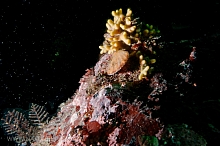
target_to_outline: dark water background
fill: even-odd
[[[133,1],[124,1],[108,0],[101,2],[78,0],[73,1],[67,0],[58,1],[52,0],[45,1],[18,0],[14,1],[0,2],[0,117],[2,117],[4,108],[22,108],[27,110],[29,103],[35,103],[40,105],[44,105],[51,114],[55,113],[58,105],[73,95],[79,85],[78,81],[87,68],[93,67],[98,59],[99,51],[98,46],[104,41],[103,36],[107,19],[112,18],[111,11],[122,8],[125,14],[127,8],[131,8],[135,16],[139,17],[146,22],[158,26],[162,33],[164,41],[168,43],[165,51],[168,56],[161,70],[167,75],[172,69],[173,64],[185,59],[191,50],[192,45],[198,47],[199,58],[197,80],[198,87],[193,102],[189,99],[189,104],[183,99],[184,104],[193,106],[199,114],[198,117],[189,114],[189,118],[186,117],[182,119],[177,116],[169,120],[174,123],[182,121],[192,125],[198,125],[195,119],[204,119],[204,125],[199,127],[212,123],[216,128],[220,128],[217,117],[220,115],[220,107],[218,102],[213,103],[208,101],[217,101],[219,98],[218,90],[220,78],[218,68],[220,65],[218,50],[219,50],[219,39],[220,31],[219,26],[220,4],[216,1],[193,2],[188,0],[175,2],[168,2],[156,0],[152,2],[139,0]],[[220,136],[220,132],[212,132],[213,136],[208,137],[207,142],[219,141]],[[211,133],[211,129],[205,127],[201,133],[203,134],[206,130]],[[0,141],[5,141],[5,137],[1,136]],[[206,101],[211,104],[202,105]],[[187,43],[179,43],[184,41]]]

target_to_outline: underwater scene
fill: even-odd
[[[218,18],[220,14],[220,3],[213,1],[208,3],[202,2],[198,3],[190,1],[178,2],[150,1],[119,1],[111,0],[103,2],[81,1],[41,1],[21,0],[13,2],[4,2],[0,7],[0,132],[0,141],[6,146],[210,146],[217,145],[220,141],[220,98],[219,94],[220,72],[218,68],[220,64],[219,56],[217,51],[220,47],[220,32]]]

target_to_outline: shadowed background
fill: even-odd
[[[219,77],[216,68],[220,63],[217,59],[219,55],[214,52],[219,44],[216,42],[209,44],[212,40],[210,36],[219,35],[219,24],[218,19],[220,12],[220,5],[217,1],[201,2],[198,3],[190,1],[167,2],[158,0],[154,1],[125,1],[107,0],[102,2],[98,2],[79,0],[72,1],[66,0],[59,1],[51,0],[46,1],[40,0],[36,1],[26,0],[17,0],[17,1],[0,2],[0,113],[0,117],[2,117],[4,108],[19,108],[28,109],[29,103],[35,103],[41,105],[45,105],[50,114],[55,113],[58,105],[72,96],[79,85],[79,80],[85,72],[86,69],[94,66],[98,59],[99,55],[99,50],[98,46],[104,41],[103,35],[106,29],[105,24],[108,18],[112,18],[111,11],[121,8],[125,14],[127,8],[131,8],[135,16],[148,23],[156,25],[161,31],[166,42],[173,42],[181,40],[190,40],[200,38],[202,43],[193,43],[188,45],[196,45],[197,48],[203,48],[199,56],[204,60],[200,64],[201,73],[198,81],[201,85],[200,90],[205,91],[207,99],[212,99],[218,85]],[[184,49],[180,47],[180,50],[165,50],[169,55],[171,62],[181,61],[186,58],[191,50],[191,48]],[[172,67],[169,63],[164,62],[164,66],[161,70],[168,74]],[[203,92],[199,93],[204,96]],[[209,67],[210,65],[215,67]]]

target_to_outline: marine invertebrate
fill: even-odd
[[[106,53],[104,56],[102,56],[95,66],[94,68],[95,72],[96,75],[101,74],[113,75],[114,74],[120,70],[126,63],[129,58],[129,54],[128,51],[121,50],[117,50],[119,51],[114,52],[111,54]]]
[[[148,75],[147,74],[148,69],[149,71],[149,65],[146,65],[146,61],[144,60],[143,59],[143,55],[142,55],[139,57],[140,61],[140,69],[141,73],[140,73],[138,78],[139,78],[140,81],[144,76]]]
[[[143,33],[143,37],[148,38],[153,38],[155,35],[160,33],[160,29],[159,31],[156,27],[155,29],[153,25],[145,24],[144,27]]]
[[[121,50],[119,50],[115,52],[112,55],[112,59],[109,61],[108,66],[106,69],[107,74],[110,75],[114,74],[115,73],[123,67],[127,61],[129,57],[129,53],[127,51]]]
[[[143,56],[144,55],[140,55],[139,57],[140,67],[140,73],[138,78],[140,79],[138,80],[141,80],[145,77],[147,76],[147,72],[150,70],[153,70],[153,67],[150,68],[150,65],[156,62],[156,59],[150,59],[147,57],[144,61]]]
[[[145,25],[136,21],[139,19],[133,19],[132,15],[132,11],[128,8],[125,16],[122,12],[122,9],[118,9],[120,10],[112,11],[113,20],[109,19],[106,24],[107,29],[107,33],[104,34],[105,39],[103,43],[104,44],[98,47],[101,49],[100,54],[109,53],[107,54],[112,54],[106,63],[103,69],[103,73],[107,73],[108,75],[112,75],[119,71],[127,62],[131,56],[136,56],[141,59],[139,60],[140,69],[139,81],[140,80],[147,76],[147,72],[149,72],[153,69],[149,66],[157,61],[152,58],[152,54],[156,54],[155,51],[155,47],[158,46],[156,42],[158,38],[154,37],[160,32],[157,28],[156,30],[152,25],[147,24]],[[149,58],[151,60],[149,63]],[[138,61],[137,63],[136,65],[138,65]]]
[[[121,69],[126,63],[129,57],[130,45],[136,41],[135,35],[136,25],[136,19],[132,19],[132,11],[129,9],[127,9],[127,12],[125,16],[122,12],[122,9],[118,9],[120,10],[112,11],[113,20],[109,19],[106,24],[107,29],[107,33],[104,34],[105,39],[102,46],[99,46],[100,50],[101,48],[100,54],[109,53],[107,54],[112,54],[111,57],[107,63],[107,66],[103,73],[107,73],[108,75],[112,75]]]
[[[47,123],[50,117],[49,117],[47,111],[46,113],[45,108],[46,107],[31,103],[29,106],[28,116],[26,115],[26,111],[19,109],[8,110],[3,114],[5,114],[3,118],[1,118],[0,124],[3,128],[7,136],[12,139],[18,144],[23,144],[27,143],[29,144],[33,141],[37,140],[38,139],[37,135],[39,130]]]
[[[54,117],[46,124],[41,125],[40,121],[35,124],[42,126],[36,135],[30,135],[35,137],[31,146],[62,146],[85,145],[127,145],[131,144],[136,145],[143,145],[148,144],[151,139],[156,143],[161,139],[164,127],[156,111],[160,109],[159,96],[162,92],[167,90],[167,81],[163,79],[162,74],[156,74],[149,80],[139,81],[145,79],[152,70],[152,65],[156,62],[155,55],[155,50],[158,46],[155,35],[158,31],[154,30],[151,25],[142,28],[138,26],[135,19],[132,19],[132,11],[128,9],[127,14],[123,15],[121,9],[111,12],[115,20],[108,20],[107,25],[108,30],[105,36],[105,40],[103,44],[100,48],[103,55],[97,63],[94,68],[87,69],[85,74],[79,81],[80,85],[79,88],[73,96],[65,102],[60,105],[56,116]],[[37,113],[41,113],[41,109],[37,111],[34,105],[30,115]],[[196,52],[191,53],[191,60],[193,60]],[[33,119],[37,119],[35,115]],[[22,114],[21,119],[24,118]]]
[[[127,9],[127,12],[125,16],[122,12],[122,9],[118,9],[120,10],[112,11],[113,20],[109,19],[106,24],[107,29],[107,33],[104,35],[105,39],[102,46],[98,46],[101,50],[101,54],[105,53],[109,53],[109,54],[119,50],[126,50],[132,43],[132,41],[134,41],[135,36],[133,32],[135,32],[137,26],[136,25],[136,19],[133,19],[132,16],[132,11],[129,9]]]

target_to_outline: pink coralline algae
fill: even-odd
[[[158,117],[154,113],[160,108],[158,95],[166,90],[166,82],[161,75],[155,75],[151,74],[153,69],[152,64],[156,62],[155,55],[159,45],[157,42],[158,37],[154,36],[159,33],[151,25],[144,30],[141,30],[141,23],[138,24],[137,19],[133,19],[132,11],[128,8],[126,16],[122,13],[122,9],[111,12],[115,20],[107,20],[108,31],[105,35],[105,40],[102,46],[100,46],[102,56],[94,67],[86,70],[85,75],[79,80],[80,86],[73,97],[60,105],[60,110],[54,118],[39,131],[38,140],[31,145],[36,146],[41,145],[56,146],[87,145],[108,145],[112,146],[119,145],[128,145],[132,143],[139,146],[137,138],[143,135],[154,136],[160,139],[163,129],[163,125]],[[141,31],[149,32],[143,37]],[[137,44],[135,50],[130,48]],[[152,76],[154,79],[150,85]]]
[[[75,94],[65,102],[60,105],[56,116],[52,118],[40,128],[32,138],[30,142],[32,146],[81,146],[98,145],[102,146],[131,145],[143,145],[140,143],[148,143],[146,142],[140,141],[140,137],[151,136],[159,140],[161,139],[163,133],[164,127],[157,113],[160,108],[160,102],[159,98],[161,94],[167,90],[167,82],[161,73],[153,73],[153,63],[157,62],[155,58],[156,51],[159,47],[157,42],[157,38],[153,36],[156,33],[152,26],[144,30],[145,32],[149,32],[149,34],[142,37],[138,25],[137,26],[136,36],[128,35],[126,32],[128,26],[133,28],[131,34],[134,31],[133,22],[130,22],[131,11],[129,8],[126,17],[129,17],[125,20],[121,21],[120,20],[123,31],[121,34],[125,34],[117,42],[119,46],[114,46],[118,47],[114,53],[107,53],[103,55],[93,68],[87,69],[85,74],[79,81],[80,85]],[[184,72],[177,75],[177,76],[188,81],[189,77],[191,76],[190,63],[196,59],[196,53],[194,49],[190,56],[188,63],[181,63],[184,68]],[[121,19],[122,9],[113,12],[115,20]],[[113,55],[119,51],[118,57],[123,54],[126,56],[121,60],[113,57]],[[112,41],[119,37],[116,32],[111,30],[111,33],[116,33],[113,38],[109,39]],[[108,49],[111,44],[101,46],[100,49]],[[117,60],[121,61],[116,68],[114,68],[117,63]],[[120,47],[126,46],[127,51]],[[108,21],[112,26],[114,26],[112,21]],[[124,40],[129,44],[123,44]],[[126,26],[122,25],[126,22]],[[129,42],[133,43],[131,46]]]
[[[163,129],[163,126],[160,122],[159,118],[153,118],[152,115],[155,109],[146,105],[143,105],[143,101],[138,101],[135,97],[138,92],[131,96],[124,86],[123,88],[118,85],[109,85],[104,87],[100,87],[99,91],[92,95],[87,93],[86,91],[89,86],[88,82],[81,82],[79,89],[74,96],[65,103],[60,105],[60,110],[57,115],[57,117],[55,117],[46,125],[43,128],[40,135],[38,136],[39,140],[32,144],[36,146],[41,145],[54,145],[60,146],[83,145],[116,145],[129,144],[132,140],[133,137],[137,138],[141,135],[147,135],[156,136],[160,139],[160,134]],[[91,70],[87,70],[86,75],[90,76],[92,75],[87,72],[91,72]],[[145,96],[149,103],[152,102]],[[131,101],[133,97],[135,99]]]
[[[48,123],[44,123],[40,129],[35,129],[34,135],[30,134],[27,141],[33,146],[77,146],[98,145],[103,146],[110,145],[108,146],[125,145],[136,145],[138,146],[148,142],[141,139],[141,137],[152,136],[160,140],[163,136],[164,130],[164,126],[160,119],[156,114],[160,107],[159,96],[168,89],[166,81],[161,73],[156,73],[147,80],[138,81],[138,76],[139,72],[137,70],[124,72],[119,72],[111,76],[101,75],[99,71],[103,67],[97,67],[99,62],[96,64],[97,76],[93,68],[87,69],[85,74],[80,80],[80,84],[79,88],[73,96],[64,103],[60,105],[56,116],[51,119]],[[194,48],[193,52],[196,53]]]

